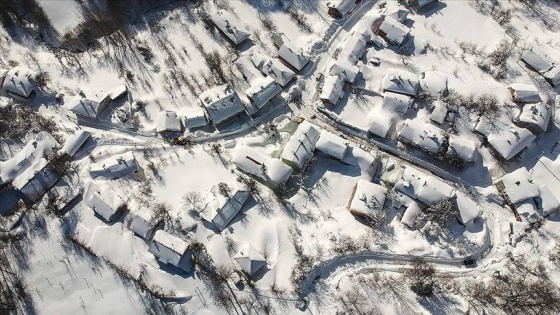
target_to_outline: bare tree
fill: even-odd
[[[433,294],[435,282],[435,269],[430,264],[419,258],[412,261],[412,268],[407,270],[405,274],[411,282],[411,286],[410,287],[412,291],[421,296],[430,296]]]

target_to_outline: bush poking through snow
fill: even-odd
[[[437,223],[440,226],[444,227],[456,220],[459,214],[459,210],[453,204],[450,199],[443,199],[425,208],[422,212],[419,219],[417,220],[419,227],[424,226],[426,223],[431,222]]]
[[[407,270],[405,274],[409,279],[411,283],[410,287],[413,292],[420,296],[430,296],[434,293],[435,279],[435,268],[423,260],[419,258],[412,261],[412,268]]]
[[[221,182],[219,183],[218,184],[218,192],[225,197],[228,198],[231,196],[232,189],[227,183]]]

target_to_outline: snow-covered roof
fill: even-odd
[[[388,91],[384,93],[384,97],[382,107],[387,110],[398,113],[405,114],[408,110],[414,103],[414,99],[409,96],[401,94],[390,92]]]
[[[219,192],[218,186],[216,186],[212,189],[212,193],[204,210],[201,214],[202,218],[209,222],[212,222],[220,231],[224,230],[238,213],[249,196],[251,192],[244,190],[235,190],[230,193],[230,197],[225,196]]]
[[[275,96],[282,91],[281,87],[272,77],[268,76],[259,80],[255,80],[249,88],[245,92],[255,106],[259,109],[263,107]]]
[[[231,14],[222,10],[218,10],[215,14],[211,16],[211,19],[216,26],[221,30],[230,41],[237,45],[250,37],[250,33],[245,29],[234,18]]]
[[[37,161],[43,158],[57,146],[56,140],[47,132],[42,131],[36,134],[32,140],[28,142],[24,148],[10,159],[5,161],[0,161],[0,185],[13,181],[27,169]]]
[[[91,135],[91,133],[87,131],[83,130],[80,130],[69,136],[65,143],[63,147],[60,151],[69,155],[70,156],[74,156],[75,154],[82,145],[88,140]]]
[[[530,178],[538,185],[546,185],[551,191],[556,192],[560,191],[560,160],[556,157],[553,158],[549,156],[543,155],[538,160],[530,172]]]
[[[148,250],[157,257],[160,262],[178,267],[186,271],[189,271],[191,266],[190,258],[185,255],[188,249],[189,244],[181,239],[162,230],[158,230],[154,234],[154,236]],[[183,259],[184,255],[186,259]]]
[[[539,198],[536,199],[538,204],[539,208],[543,215],[546,215],[560,208],[560,202],[553,192],[549,188],[546,184],[538,186],[539,192]]]
[[[387,72],[383,79],[382,83],[382,87],[383,91],[390,91],[402,94],[410,95],[414,97],[418,95],[420,84],[416,75],[410,72],[403,70],[393,68],[389,68]]]
[[[431,205],[441,200],[447,199],[451,198],[454,194],[455,189],[450,185],[446,183],[442,180],[433,176],[428,176],[424,184],[418,191],[416,198],[427,205]]]
[[[105,185],[100,185],[90,182],[87,188],[85,199],[87,205],[107,222],[111,222],[121,206],[123,206],[125,202],[119,197],[118,193],[113,190]]]
[[[238,148],[235,151],[232,158],[232,162],[241,170],[257,177],[268,183],[272,184],[274,186],[280,185],[286,182],[292,173],[293,169],[284,163],[279,159],[268,157],[253,149],[247,146],[243,145]]]
[[[453,154],[457,156],[466,162],[470,162],[474,161],[477,148],[476,147],[476,143],[466,138],[454,135],[450,135],[449,140],[449,145],[448,149],[447,154]]]
[[[322,131],[318,140],[316,144],[316,149],[328,155],[340,160],[343,160],[348,148],[348,147],[344,140],[340,137],[332,133],[326,131]]]
[[[538,126],[541,130],[546,132],[550,119],[552,116],[552,107],[544,102],[540,102],[535,104],[525,104],[521,113],[519,117],[520,122],[534,125]]]
[[[457,191],[455,200],[457,208],[459,211],[459,215],[460,219],[463,224],[467,224],[476,218],[480,216],[481,212],[480,208],[476,202],[470,198],[465,194],[463,192]]]
[[[413,198],[417,198],[418,193],[424,185],[427,180],[431,175],[421,171],[419,169],[409,166],[407,166],[401,176],[401,177],[394,186],[395,190],[401,191],[403,193]]]
[[[139,167],[135,158],[132,152],[130,151],[125,153],[112,156],[100,162],[90,165],[90,174],[92,178],[98,178],[113,179],[129,175],[137,171],[138,171]]]
[[[35,91],[36,86],[33,80],[36,74],[36,73],[29,69],[21,66],[17,66],[6,72],[4,80],[2,86],[0,86],[0,95],[3,96],[22,98],[27,99],[32,97],[32,95]],[[0,79],[0,83],[2,82]]]
[[[265,77],[257,68],[249,56],[240,56],[235,63],[236,66],[250,86],[254,85]]]
[[[419,10],[432,3],[434,3],[438,1],[439,0],[408,0],[409,4],[415,9],[413,10]]]
[[[267,264],[264,258],[250,243],[246,243],[233,258],[239,265],[243,271],[252,276],[255,273]]]
[[[434,103],[434,108],[431,114],[430,115],[430,120],[438,124],[443,124],[446,118],[449,111],[449,110],[445,105],[438,101],[437,101],[435,102]]]
[[[523,61],[533,69],[541,74],[543,74],[550,70],[553,66],[546,56],[543,52],[537,49],[529,49],[522,55],[521,60]]]
[[[208,123],[206,116],[203,109],[201,108],[195,108],[197,109],[192,109],[184,113],[184,122],[185,128],[189,129],[201,127],[206,126]]]
[[[180,121],[175,111],[162,111],[157,114],[156,120],[156,131],[161,133],[162,132],[176,132],[181,131],[181,126]]]
[[[493,129],[487,136],[488,142],[504,159],[509,160],[515,156],[532,143],[536,136],[527,129],[518,127],[511,124],[506,130],[499,130]],[[485,121],[483,118],[481,122]],[[477,124],[477,130],[479,129]]]
[[[293,71],[276,59],[271,59],[267,56],[260,54],[256,53],[251,56],[251,60],[254,65],[258,69],[263,73],[268,76],[274,79],[280,86],[284,87],[294,78],[295,74]]]
[[[368,115],[370,122],[368,127],[368,131],[373,134],[382,138],[386,138],[389,132],[394,124],[394,118],[392,117],[393,113],[383,108],[374,108]]]
[[[410,204],[409,204],[402,215],[401,222],[409,227],[414,227],[414,223],[416,219],[420,214],[421,213],[421,209],[418,203],[414,202]]]
[[[100,111],[102,107],[101,107],[99,102],[85,98],[80,95],[75,95],[69,102],[65,104],[66,108],[71,111],[78,115],[85,117],[96,119],[101,113]]]
[[[386,16],[389,16],[393,18],[399,22],[402,23],[406,20],[408,15],[410,12],[410,11],[406,9],[402,9],[398,7],[394,7],[390,9],[389,9],[385,12],[384,12]]]
[[[357,76],[360,71],[359,67],[356,66],[345,60],[336,60],[330,70],[330,75],[334,75],[338,76],[345,81],[350,83],[354,82]]]
[[[215,125],[217,125],[234,116],[238,115],[244,111],[244,107],[235,90],[226,84],[226,85],[217,86],[200,94],[199,97],[208,114]]]
[[[401,23],[391,16],[387,16],[384,20],[378,30],[382,32],[381,34],[386,40],[400,46],[404,43],[407,37],[410,32],[410,28]]]
[[[41,158],[36,160],[30,165],[13,180],[12,184],[15,188],[20,189],[22,188],[34,178],[34,176],[40,172],[47,166],[48,162],[46,158]]]
[[[292,136],[285,145],[281,155],[281,159],[291,165],[300,169],[312,158],[319,135],[319,129],[307,121],[303,121]]]
[[[127,86],[124,84],[123,84],[110,91],[107,95],[110,100],[114,100],[125,94],[127,91]]]
[[[354,9],[355,5],[355,0],[329,0],[331,1],[327,2],[327,6],[330,8],[336,9],[343,17],[353,9]]]
[[[152,212],[144,208],[139,208],[141,209],[136,209],[127,215],[124,225],[129,229],[142,238],[148,240],[152,235],[154,229],[161,221],[153,220],[155,219]]]
[[[304,54],[300,48],[295,46],[290,42],[285,42],[278,51],[278,56],[290,65],[297,71],[301,71],[310,60],[310,58]]]
[[[336,105],[340,99],[344,96],[344,89],[343,91],[344,82],[339,76],[333,75],[329,75],[331,76],[327,76],[324,82],[320,96],[320,99],[331,104]]]
[[[560,66],[556,65],[558,66],[555,66],[551,69],[542,75],[551,83],[553,87],[556,87],[560,85]]]
[[[536,210],[537,210],[534,199],[530,198],[532,199],[527,199],[514,204],[515,207],[519,215],[520,215],[526,218],[531,219],[535,218],[537,215]]]
[[[377,212],[382,210],[385,200],[387,192],[386,188],[380,185],[367,181],[363,179],[359,179],[355,187],[349,206],[349,211],[358,215],[365,216],[372,216]]]
[[[443,131],[434,125],[424,122],[419,119],[407,119],[398,135],[398,139],[405,142],[420,148],[430,153],[438,153],[442,146],[445,137]]]
[[[45,193],[55,185],[59,178],[54,172],[47,168],[46,167],[48,162],[44,157],[36,162],[23,173],[14,180],[13,185],[16,188],[29,200],[36,201]]]
[[[360,60],[363,55],[365,51],[366,45],[366,40],[362,34],[358,33],[354,33],[350,36],[348,36],[346,40],[340,46],[342,49],[339,54],[337,60],[346,60],[355,65],[359,59]]]
[[[499,189],[502,183],[504,192],[512,203],[517,203],[523,201],[527,199],[532,198],[539,196],[539,191],[538,186],[533,183],[530,179],[529,172],[524,166],[514,171],[503,176],[503,177],[496,181],[496,185]]]
[[[422,73],[422,77],[420,79],[420,85],[423,92],[428,94],[432,98],[438,99],[440,97],[447,94],[448,90],[448,77],[445,73],[438,71],[433,71],[429,70],[431,71],[426,71]]]
[[[521,84],[515,83],[517,84],[511,84],[510,91],[512,95],[513,101],[526,103],[539,102],[541,101],[538,88],[536,86],[528,84]]]

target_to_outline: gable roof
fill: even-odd
[[[366,46],[366,41],[363,34],[358,33],[354,33],[347,38],[340,46],[342,49],[339,54],[337,60],[345,60],[355,65],[359,59],[360,60],[364,53]]]
[[[370,122],[368,128],[368,132],[380,137],[386,138],[389,132],[393,126],[395,122],[394,116],[396,113],[390,111],[384,108],[378,108],[373,108],[369,114]]]
[[[199,97],[209,116],[215,125],[219,124],[230,118],[244,112],[244,107],[239,98],[236,91],[226,84],[224,85],[214,87],[200,94]]]
[[[87,188],[85,199],[88,206],[106,221],[111,222],[119,209],[124,203],[124,202],[115,191],[111,189],[105,185],[99,185],[93,182],[90,182]]]
[[[81,116],[95,119],[99,116],[100,112],[100,103],[96,101],[85,98],[79,95],[75,95],[67,104],[65,104],[68,109],[76,114]]]
[[[414,99],[409,96],[388,91],[384,93],[384,97],[382,107],[390,111],[398,113],[405,114],[408,110],[414,103]]]
[[[253,149],[245,145],[242,145],[234,151],[232,162],[241,170],[257,177],[266,182],[270,183],[274,186],[280,185],[286,182],[292,173],[293,169],[284,163],[279,159],[268,157]]]
[[[445,137],[443,131],[434,125],[424,122],[418,119],[407,119],[398,135],[399,140],[403,141],[420,148],[430,153],[438,153],[442,147]]]
[[[320,96],[320,100],[327,101],[335,106],[344,95],[344,89],[343,91],[344,81],[338,76],[334,75],[330,75],[326,77],[324,82]]]
[[[477,203],[476,203],[470,198],[465,194],[463,192],[457,191],[456,196],[455,202],[458,210],[459,210],[459,215],[460,219],[463,224],[467,224],[476,218],[480,216],[481,212],[480,208]]]
[[[240,23],[236,21],[232,15],[225,11],[219,10],[217,13],[211,16],[211,19],[216,26],[221,30],[230,41],[237,45],[249,38],[250,34],[247,30],[242,27]]]
[[[385,37],[388,41],[400,46],[404,43],[407,37],[410,32],[410,28],[401,23],[391,16],[387,16],[382,23],[379,28],[379,30],[385,33]]]
[[[416,75],[410,72],[401,69],[389,68],[386,74],[383,79],[382,83],[382,87],[383,91],[391,91],[397,93],[413,96],[414,97],[418,95],[420,84]]]
[[[251,60],[257,69],[274,79],[280,86],[284,87],[294,78],[295,74],[293,71],[276,59],[271,59],[267,56],[260,54],[256,53],[251,56]]]
[[[455,189],[450,185],[446,183],[442,180],[433,176],[428,176],[423,186],[419,190],[416,198],[427,205],[431,205],[441,200],[447,199],[451,198],[454,194]]]
[[[70,156],[74,156],[79,149],[88,140],[91,135],[91,133],[87,131],[83,130],[80,130],[69,136],[65,143],[63,147],[60,151],[69,155]]]
[[[157,230],[154,234],[152,241],[149,246],[149,251],[157,257],[160,262],[178,267],[188,272],[192,268],[190,253],[187,253],[188,247],[189,244],[181,239],[162,230]]]
[[[327,6],[330,8],[336,9],[343,16],[344,16],[352,10],[355,6],[355,0],[329,0],[331,1],[327,2]]]
[[[285,145],[281,155],[282,160],[287,161],[294,165],[296,167],[301,169],[313,156],[316,144],[319,137],[319,130],[313,125],[307,121],[303,121],[292,136]]]
[[[503,189],[504,193],[508,196],[509,200],[514,204],[525,200],[539,196],[538,186],[534,184],[530,179],[529,172],[524,166],[518,169],[505,175],[495,182],[497,183],[501,182],[503,185]]]
[[[246,243],[233,258],[238,263],[242,270],[246,272],[247,274],[252,275],[255,273],[267,264],[264,258],[250,243]]]
[[[474,161],[476,150],[477,150],[475,142],[465,138],[454,135],[449,135],[449,144],[447,154],[454,154],[466,162],[470,162]]]
[[[513,100],[517,102],[529,103],[533,102],[537,102],[541,101],[538,88],[531,84],[525,84],[513,83],[509,88],[511,92]]]
[[[514,125],[510,125],[506,130],[489,129],[490,132],[487,137],[489,143],[504,159],[509,160],[515,156],[532,143],[536,136],[528,130],[524,128],[520,128]],[[486,120],[482,119],[480,120],[479,125]],[[480,128],[477,124],[477,130]]]
[[[289,64],[298,71],[301,71],[310,60],[310,58],[304,54],[300,48],[295,46],[291,42],[285,41],[278,51],[278,56]]]
[[[128,152],[121,154],[114,155],[100,162],[91,165],[89,171],[92,178],[96,178],[113,179],[129,175],[137,171],[139,167],[135,158],[132,152],[128,150]]]
[[[354,213],[365,216],[372,216],[377,212],[381,211],[385,202],[387,191],[386,187],[361,179],[359,179],[357,183],[349,205],[349,210]]]
[[[128,214],[125,220],[125,226],[132,231],[137,235],[144,239],[148,240],[152,235],[154,228],[162,221],[156,221],[152,213],[144,208],[140,208]]]
[[[540,102],[533,104],[525,104],[521,113],[519,117],[519,121],[521,122],[538,126],[542,131],[546,132],[549,122],[552,116],[552,107],[544,102]]]
[[[201,215],[206,221],[211,222],[221,231],[224,230],[238,213],[249,196],[251,192],[244,190],[237,190],[231,193],[231,197],[225,197],[219,192],[216,185],[212,190],[212,194],[207,205]]]
[[[176,132],[181,131],[181,126],[180,121],[175,111],[162,111],[157,114],[156,120],[156,132],[174,131]]]
[[[282,89],[274,79],[269,76],[263,78],[258,80],[255,80],[252,84],[246,91],[247,96],[251,99],[252,103],[259,109],[263,107],[274,97],[282,91]]]
[[[428,174],[416,168],[409,166],[407,166],[402,174],[400,179],[395,184],[394,188],[399,191],[413,198],[417,198],[418,193],[424,185],[427,180],[431,175]]]
[[[322,131],[318,140],[316,144],[316,149],[328,155],[338,159],[343,160],[346,154],[348,147],[345,141],[340,137],[332,133],[326,131]]]
[[[550,70],[553,66],[546,56],[543,52],[537,49],[529,49],[522,55],[521,60],[531,67],[534,70],[542,74],[543,74]]]
[[[184,115],[184,122],[185,128],[189,129],[201,127],[206,126],[208,123],[207,119],[202,108],[197,107],[196,109],[192,109],[185,112]]]

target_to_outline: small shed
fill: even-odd
[[[470,198],[465,194],[463,192],[457,191],[454,200],[456,206],[459,212],[459,219],[464,226],[470,223],[475,219],[480,216],[481,210],[477,203],[476,203]]]
[[[400,141],[416,147],[428,153],[435,154],[441,151],[443,143],[446,139],[442,130],[431,124],[423,122],[418,119],[407,119],[404,124],[398,135],[399,142]]]
[[[449,142],[448,151],[445,153],[448,155],[453,155],[459,158],[465,162],[471,162],[475,161],[476,155],[477,147],[475,142],[466,138],[454,135],[449,135]]]
[[[505,175],[494,183],[497,189],[507,197],[511,203],[516,203],[540,196],[538,186],[534,184],[530,178],[528,170],[524,167],[522,167],[514,171]]]
[[[360,178],[355,186],[348,204],[348,210],[353,214],[365,217],[372,217],[377,212],[382,211],[384,205],[387,192],[386,188],[380,185],[361,179]]]
[[[161,263],[171,265],[179,268],[187,272],[191,271],[192,265],[192,255],[190,251],[188,251],[189,243],[181,239],[162,230],[157,230],[154,235],[152,241],[149,246],[149,252],[153,254]]]
[[[202,108],[197,108],[188,111],[184,113],[184,125],[186,129],[191,129],[203,127],[207,125],[208,125],[208,121],[206,117]]]
[[[127,215],[124,222],[124,226],[143,239],[150,240],[157,229],[163,227],[163,220],[159,220],[154,217],[153,213],[147,209],[141,208],[140,209],[136,209]]]
[[[521,57],[522,61],[533,70],[543,75],[544,74],[553,68],[553,64],[546,56],[543,52],[537,49],[530,49],[525,52]]]
[[[126,208],[125,203],[116,192],[106,185],[100,185],[90,182],[87,189],[85,197],[86,204],[100,217],[105,221],[109,223],[111,222]]]
[[[219,192],[218,185],[212,188],[210,197],[207,205],[201,215],[203,219],[214,224],[214,225],[219,231],[223,231],[229,224],[241,209],[251,193],[245,190],[236,190],[230,193],[228,197]]]
[[[250,276],[254,275],[257,272],[267,265],[266,259],[249,243],[246,243],[239,251],[234,257],[234,259],[239,265],[244,272]]]
[[[343,88],[344,86],[344,82],[339,76],[333,75],[329,75],[331,76],[327,76],[322,87],[320,96],[320,100],[327,104],[336,105],[340,99],[344,96],[344,92]]]

